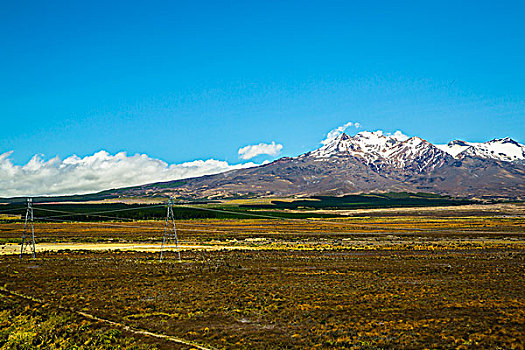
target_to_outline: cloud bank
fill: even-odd
[[[259,155],[263,155],[263,154],[267,155],[276,156],[281,151],[283,147],[281,144],[276,144],[273,140],[271,144],[262,143],[255,145],[250,145],[243,147],[238,150],[239,158],[246,160],[251,159]]]
[[[356,122],[349,122],[332,130],[327,134],[326,138],[322,141],[321,140],[321,144],[325,145],[329,143],[343,133],[350,127],[353,126],[357,129],[360,127],[360,123]]]
[[[161,160],[150,157],[144,154],[137,154],[130,156],[123,152],[112,155],[105,151],[101,151],[82,158],[74,155],[62,160],[58,156],[46,161],[41,155],[35,155],[25,166],[14,165],[10,159],[11,151],[0,155],[0,197],[55,195],[81,194],[90,193],[115,188],[139,185],[149,183],[179,179],[219,173],[230,170],[250,167],[258,165],[251,162],[233,165],[226,162],[212,159],[204,160],[197,160],[180,164],[168,164]]]

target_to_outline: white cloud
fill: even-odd
[[[14,165],[10,159],[11,151],[0,155],[0,197],[52,195],[81,194],[94,192],[114,188],[132,186],[155,182],[174,180],[218,173],[230,170],[249,167],[258,165],[251,162],[231,165],[226,162],[212,159],[204,160],[197,160],[180,164],[168,164],[161,160],[152,158],[144,154],[137,154],[130,156],[123,152],[112,155],[104,150],[82,158],[74,155],[62,160],[58,156],[46,161],[42,155],[36,155],[24,166]]]
[[[322,141],[321,140],[321,144],[326,145],[346,131],[347,129],[353,125],[356,129],[360,127],[360,123],[356,122],[357,123],[349,122],[332,130],[327,134],[326,138]]]
[[[271,144],[261,143],[257,145],[250,145],[243,147],[238,150],[239,158],[246,160],[251,159],[259,155],[265,154],[267,155],[276,156],[281,151],[283,147],[281,144],[276,144],[273,140]]]
[[[391,135],[393,137],[397,140],[400,141],[404,141],[410,138],[410,137],[404,134],[401,131],[397,130],[399,131],[395,131],[394,134]],[[390,137],[390,134],[388,134],[389,135]]]

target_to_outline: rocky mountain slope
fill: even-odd
[[[259,195],[274,196],[329,194],[336,195],[380,191],[399,191],[426,192],[474,198],[525,198],[525,147],[509,138],[492,140],[485,143],[470,143],[462,141],[453,141],[447,145],[434,145],[418,137],[408,138],[402,134],[387,135],[379,132],[361,132],[352,137],[344,133],[326,143],[320,148],[296,157],[285,157],[268,164],[252,168],[237,170],[215,175],[136,187],[120,193],[126,195],[172,195],[179,198],[214,198]]]

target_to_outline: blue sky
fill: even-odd
[[[21,1],[0,3],[0,117],[0,154],[11,150],[10,159],[17,164],[25,164],[35,154],[63,158],[76,154],[82,157],[99,151],[141,153],[172,163],[211,158],[239,164],[238,148],[249,145],[274,142],[284,145],[279,155],[297,155],[317,147],[328,131],[349,121],[361,123],[361,130],[401,130],[408,135],[417,135],[435,143],[443,143],[453,139],[480,141],[509,136],[521,142],[525,140],[525,4],[521,1],[140,1]],[[254,161],[274,158],[259,156]]]

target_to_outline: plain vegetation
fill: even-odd
[[[449,211],[436,211],[420,216],[408,215],[317,218],[302,220],[196,218],[176,221],[181,241],[201,245],[234,245],[247,249],[214,251],[194,250],[182,251],[182,263],[170,252],[162,263],[158,261],[158,254],[132,251],[101,252],[72,250],[40,253],[35,261],[26,256],[20,261],[16,255],[0,255],[0,287],[41,300],[36,302],[3,293],[0,305],[0,347],[10,349],[42,347],[100,349],[115,347],[135,349],[156,347],[160,349],[185,347],[174,343],[127,333],[122,329],[83,318],[76,312],[83,312],[135,328],[178,337],[211,347],[225,349],[271,349],[280,348],[317,349],[451,348],[523,349],[525,320],[525,217],[518,215],[445,215]],[[37,242],[159,242],[164,222],[153,220],[127,222],[113,220],[97,223],[37,222]],[[0,220],[0,241],[17,243],[23,226],[18,220]]]

